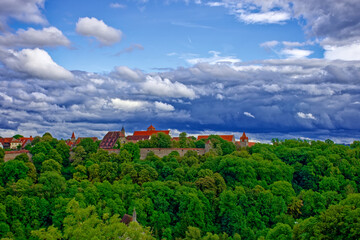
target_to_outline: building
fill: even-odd
[[[244,131],[241,137],[240,136],[240,141],[235,143],[237,144],[237,145],[241,147],[251,147],[257,143],[255,142],[249,142],[249,140]]]
[[[132,222],[137,222],[136,216],[136,212],[134,207],[133,214],[132,216],[131,216],[127,214],[124,214],[124,215],[121,221],[119,222],[125,223],[123,224],[129,225],[131,221]]]
[[[167,135],[170,135],[170,130],[156,130],[151,124],[147,129],[146,131],[134,131],[133,136],[149,136],[151,138],[152,135],[154,134],[163,133]]]
[[[2,145],[4,149],[10,149],[11,143],[11,142],[13,138],[0,138],[0,142]]]
[[[224,140],[231,142],[235,144],[235,136],[233,135],[217,135]],[[196,138],[198,139],[196,140],[207,139],[211,136],[207,135],[200,135]]]
[[[112,149],[117,144],[118,140],[122,144],[126,142],[125,131],[124,126],[121,131],[112,131],[107,133],[102,140],[100,144],[100,148],[105,149]]]
[[[167,135],[170,135],[170,130],[156,130],[151,124],[147,129],[146,131],[134,131],[134,132],[132,136],[127,136],[126,139],[127,142],[131,142],[135,143],[142,140],[150,140],[152,135],[160,133],[163,133]]]

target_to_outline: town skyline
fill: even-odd
[[[184,132],[194,135],[209,134],[235,134],[238,138],[244,130],[252,139],[262,142],[270,142],[272,138],[325,140],[330,139],[338,143],[350,143],[360,138],[360,126],[356,123],[360,117],[360,37],[359,16],[360,4],[353,0],[338,1],[328,0],[319,2],[294,0],[271,1],[245,0],[178,0],[157,1],[149,0],[62,1],[28,0],[25,5],[22,0],[0,1],[0,136],[9,137],[18,133],[28,136],[37,136],[49,131],[57,139],[66,138],[74,131],[83,136],[94,136],[99,138],[109,131],[118,131],[123,125],[130,131],[144,129],[150,124],[171,130],[175,135]]]

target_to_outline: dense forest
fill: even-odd
[[[4,151],[0,148],[0,238],[7,239],[169,239],[229,240],[234,239],[360,239],[360,142],[356,141],[349,146],[335,144],[331,141],[273,140],[273,144],[257,144],[250,148],[237,149],[234,145],[214,136],[211,140],[214,149],[202,156],[190,151],[182,158],[176,151],[162,159],[150,153],[145,160],[139,160],[139,144],[129,143],[122,145],[119,154],[111,153],[98,148],[99,143],[86,138],[71,150],[63,140],[59,141],[47,133],[37,138],[27,147],[33,156],[31,162],[26,154],[21,154],[14,160],[3,162]],[[138,223],[132,222],[127,226],[120,222],[123,215],[132,213],[135,207]],[[187,138],[181,144],[194,146],[195,140]],[[160,146],[155,137],[151,144]]]

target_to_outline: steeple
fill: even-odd
[[[75,138],[76,140],[75,135],[73,131],[71,138],[71,140],[75,140]]]
[[[123,134],[125,138],[125,130],[123,125],[121,131]]]
[[[246,135],[244,131],[243,134],[240,138],[241,143],[242,142],[246,142],[245,141],[247,142],[248,141],[248,137]]]
[[[134,207],[132,218],[132,219],[133,222],[137,222],[136,216],[136,212]]]

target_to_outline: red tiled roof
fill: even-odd
[[[152,136],[153,134],[164,133],[164,134],[169,135],[170,131],[171,130],[153,130],[149,131],[134,131],[133,136]]]
[[[150,125],[147,129],[147,131],[155,131],[156,130],[154,126],[152,125]]]
[[[13,138],[0,138],[0,142],[3,143],[11,143],[11,142]]]
[[[220,137],[224,140],[231,142],[233,142],[234,138],[234,135],[217,135]],[[197,140],[205,139],[209,138],[209,135],[199,135],[197,138]]]
[[[248,142],[248,147],[251,147],[255,145],[257,143],[255,142]]]
[[[23,138],[19,138],[22,144],[22,147],[24,147],[28,144],[30,144],[33,140],[35,138],[29,137],[30,138],[21,137]]]
[[[71,138],[71,139],[75,139],[75,135],[73,131]]]
[[[248,138],[245,133],[244,131],[243,134],[240,138],[241,142],[242,141],[248,140]]]
[[[105,135],[100,144],[100,148],[104,148],[106,149],[113,148],[116,143],[117,140],[121,137],[125,137],[124,133],[120,131],[115,131],[113,132],[109,132]]]

